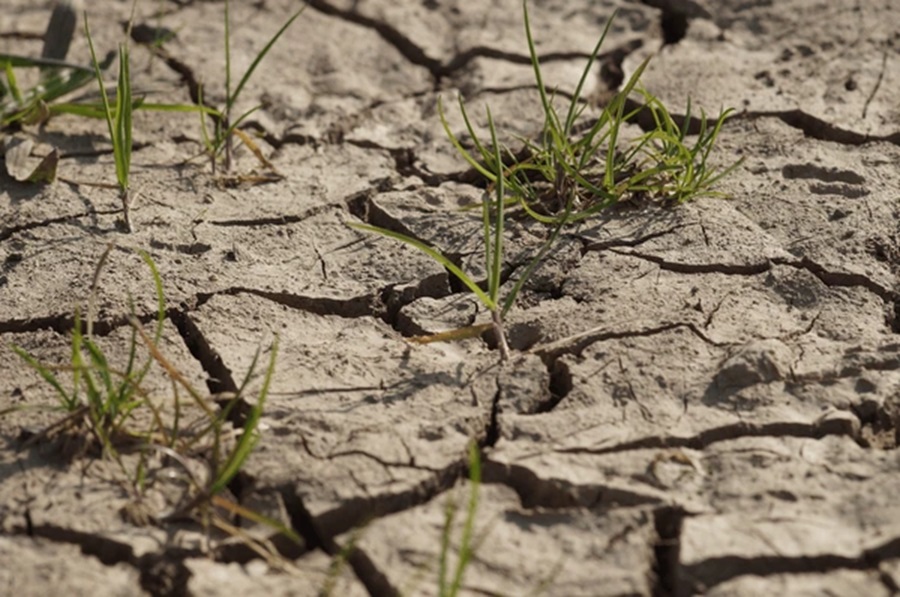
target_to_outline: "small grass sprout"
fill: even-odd
[[[34,58],[8,54],[0,54],[0,66],[4,70],[0,79],[0,128],[5,128],[17,123],[26,124],[34,124],[45,120],[55,113],[69,112],[69,104],[55,104],[54,101],[83,87],[97,78],[93,65],[87,67],[54,59]],[[21,89],[14,68],[40,68],[42,72],[41,82],[28,89]],[[115,53],[111,51],[99,64],[100,70],[106,70],[112,63],[115,58]]]
[[[438,593],[440,597],[455,597],[461,594],[462,584],[466,570],[478,546],[485,537],[475,538],[475,521],[478,508],[481,483],[481,458],[477,444],[473,441],[469,445],[468,452],[469,474],[469,497],[466,508],[456,565],[451,578],[449,578],[449,561],[451,537],[459,506],[454,498],[447,499],[445,510],[445,518],[441,538],[438,567]]]
[[[85,31],[89,46],[96,79],[99,85],[105,119],[107,123],[114,156],[116,176],[123,213],[124,224],[128,232],[133,231],[130,215],[131,202],[130,191],[130,178],[132,147],[132,112],[135,107],[132,98],[128,43],[120,43],[118,50],[119,67],[114,108],[111,106],[103,79],[90,32],[87,13],[84,13]]]
[[[224,21],[225,91],[225,104],[221,112],[215,112],[214,117],[215,128],[212,136],[207,132],[205,116],[201,120],[201,128],[206,149],[211,159],[214,173],[220,155],[224,152],[224,166],[226,173],[230,173],[233,159],[233,138],[240,124],[251,114],[258,109],[258,106],[251,108],[234,119],[232,111],[245,86],[259,65],[274,45],[304,10],[305,6],[296,11],[268,41],[264,47],[257,54],[235,87],[232,89],[231,44],[230,0],[225,0]],[[248,142],[248,137],[239,135],[244,142]],[[204,101],[201,95],[200,102]]]
[[[475,295],[491,316],[491,323],[472,326],[415,339],[420,342],[446,341],[473,337],[492,329],[500,355],[500,361],[506,361],[509,357],[509,350],[504,327],[504,318],[513,305],[520,290],[557,237],[561,226],[556,227],[536,255],[532,258],[505,297],[501,297],[501,287],[503,283],[505,210],[508,201],[506,177],[503,173],[501,147],[498,141],[493,119],[488,108],[487,119],[492,141],[492,155],[485,150],[488,161],[486,172],[497,172],[492,177],[492,186],[484,193],[481,205],[482,219],[482,237],[484,248],[484,269],[486,273],[486,282],[482,285],[438,250],[420,240],[395,231],[365,224],[349,224],[354,228],[379,234],[405,243],[423,252],[441,265]]]
[[[0,79],[0,127],[5,128],[13,124],[33,124],[44,121],[53,113],[61,110],[53,102],[91,82],[95,77],[94,68],[64,62],[76,27],[77,12],[70,2],[58,2],[54,7],[44,38],[41,58],[28,57],[10,54],[0,54],[0,66],[4,70]],[[13,68],[38,68],[41,73],[36,84],[23,91]],[[109,53],[100,65],[104,71],[115,59],[115,53]]]

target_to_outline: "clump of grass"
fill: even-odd
[[[609,31],[614,15],[608,21],[586,64],[575,90],[564,112],[556,108],[553,95],[546,88],[532,33],[526,0],[523,4],[524,26],[530,58],[544,118],[542,133],[537,141],[523,140],[526,150],[517,154],[504,146],[505,161],[501,164],[490,158],[494,150],[480,142],[460,97],[459,106],[467,131],[475,147],[473,155],[451,131],[440,102],[439,113],[446,133],[461,156],[492,184],[502,174],[508,181],[510,192],[524,211],[541,222],[555,224],[562,218],[566,224],[580,222],[629,197],[640,194],[682,202],[710,194],[711,187],[736,167],[737,163],[722,171],[709,168],[708,159],[722,126],[732,110],[723,111],[713,127],[707,130],[703,114],[703,129],[696,143],[689,148],[685,139],[687,129],[676,126],[664,104],[638,84],[649,62],[649,57],[637,67],[621,89],[603,108],[599,116],[582,132],[578,125],[588,105],[582,98],[583,88]],[[622,141],[621,127],[645,109],[650,111],[656,128],[628,143]],[[646,105],[628,108],[628,98],[634,91],[643,96]],[[686,122],[690,121],[690,103]]]
[[[589,130],[580,137],[575,137],[575,125],[588,105],[581,100],[582,91],[611,26],[612,18],[608,21],[588,60],[564,115],[555,107],[553,95],[547,93],[530,25],[527,3],[522,2],[527,44],[544,117],[542,132],[537,142],[525,139],[524,158],[504,146],[505,161],[501,165],[517,203],[535,218],[547,223],[555,222],[557,215],[565,213],[566,224],[583,219],[617,201],[617,193],[621,188],[625,162],[614,155],[621,125],[630,114],[624,114],[625,100],[647,65],[646,61],[633,73],[623,89],[604,109]],[[494,182],[501,171],[496,168],[487,168],[486,155],[492,150],[480,142],[466,110],[464,101],[460,96],[459,107],[468,133],[475,147],[477,156],[469,152],[451,130],[440,102],[439,114],[448,138],[463,158],[489,181]]]
[[[482,200],[483,232],[487,278],[486,290],[432,246],[394,231],[366,225],[353,226],[405,242],[428,254],[462,282],[490,312],[502,360],[509,358],[502,322],[522,286],[556,240],[562,227],[587,219],[631,196],[645,195],[681,203],[703,195],[720,195],[711,188],[739,165],[739,161],[722,170],[710,167],[709,157],[730,110],[723,111],[714,125],[708,129],[704,113],[699,137],[691,146],[686,138],[690,114],[690,103],[684,127],[678,127],[662,102],[638,85],[650,58],[641,63],[620,90],[586,129],[579,125],[588,104],[581,99],[584,86],[611,27],[612,17],[607,23],[586,64],[564,113],[556,108],[553,94],[546,89],[529,19],[527,0],[523,0],[524,26],[530,58],[545,120],[538,141],[524,140],[524,151],[516,152],[499,143],[495,125],[488,108],[487,115],[490,143],[481,142],[461,96],[458,106],[474,150],[468,150],[450,128],[441,100],[438,104],[439,116],[448,138],[460,155],[488,181],[488,189],[494,189],[494,200]],[[501,303],[499,295],[505,208],[518,205],[529,216],[553,228],[545,244],[530,262]],[[622,127],[644,109],[649,110],[656,128],[629,142],[622,141]],[[458,339],[482,332],[485,326],[474,326],[428,337],[429,341]],[[645,98],[645,106],[629,107],[629,96],[636,91]]]
[[[102,268],[111,250],[111,245],[103,254],[95,270],[87,319],[83,323],[77,310],[71,335],[71,361],[65,366],[47,365],[17,345],[11,348],[54,389],[63,418],[29,441],[33,442],[61,433],[91,438],[83,445],[99,447],[100,456],[117,462],[130,487],[132,501],[127,514],[133,522],[162,524],[191,517],[207,528],[214,527],[239,538],[262,555],[271,558],[272,552],[265,545],[234,526],[221,512],[269,526],[297,542],[303,541],[294,532],[276,521],[243,507],[226,496],[226,490],[245,464],[260,437],[260,421],[273,376],[277,351],[277,337],[272,345],[269,360],[257,398],[242,417],[235,416],[236,409],[245,404],[244,396],[257,368],[260,355],[258,350],[240,389],[219,409],[189,382],[158,348],[166,316],[166,305],[161,278],[153,260],[145,253],[140,253],[151,272],[157,299],[156,323],[152,335],[144,331],[132,308],[131,333],[125,369],[116,369],[92,336],[94,296]],[[187,487],[184,497],[166,513],[144,511],[140,506],[152,482],[154,466],[161,466],[163,462],[180,464]],[[153,365],[158,366],[170,380],[174,400],[169,411],[145,390],[144,380]],[[182,394],[187,394],[197,414],[186,423]],[[205,473],[198,476],[196,467],[190,464],[198,459],[204,464]],[[71,384],[65,384],[59,372],[71,373]]]
[[[60,425],[86,429],[107,457],[117,458],[116,444],[128,435],[127,424],[135,409],[148,403],[141,384],[153,363],[149,358],[140,364],[137,359],[138,329],[133,328],[127,362],[123,370],[113,369],[107,356],[92,337],[93,320],[90,307],[85,326],[77,309],[71,334],[71,363],[61,369],[70,372],[72,376],[71,386],[67,388],[58,377],[54,368],[41,363],[21,347],[13,346],[13,351],[41,376],[55,391],[60,409],[67,413]],[[158,341],[162,334],[165,312],[161,281],[155,265],[146,253],[140,253],[151,271],[159,303],[153,341]],[[95,271],[93,285],[95,290],[100,271],[112,247],[108,247],[102,256]]]
[[[743,160],[739,159],[726,167],[718,168],[710,165],[709,158],[724,123],[734,109],[722,110],[710,128],[705,111],[701,110],[699,131],[694,142],[690,143],[686,136],[691,122],[691,103],[688,99],[682,126],[678,125],[662,102],[644,89],[639,89],[645,101],[645,107],[651,114],[655,127],[642,137],[642,157],[652,166],[654,175],[647,180],[648,188],[677,203],[682,203],[702,196],[725,197],[726,194],[714,190],[715,185],[739,166]]]
[[[243,467],[261,437],[259,425],[273,376],[278,350],[277,336],[271,347],[269,361],[256,402],[249,409],[234,441],[229,441],[228,429],[234,412],[244,401],[244,394],[258,366],[260,350],[256,352],[240,388],[217,413],[208,405],[206,398],[194,388],[139,328],[139,334],[155,362],[161,366],[175,385],[182,387],[191,398],[204,412],[206,419],[193,436],[177,445],[161,447],[162,451],[172,456],[174,461],[179,463],[190,486],[190,497],[160,519],[161,522],[195,516],[208,528],[212,526],[238,538],[271,563],[279,563],[272,548],[253,537],[218,514],[217,509],[273,529],[299,544],[304,541],[294,531],[275,520],[246,508],[223,495]],[[187,464],[183,452],[197,452],[197,446],[204,438],[208,439],[205,454],[208,471],[206,478],[198,478]]]
[[[493,155],[484,154],[492,169],[499,174],[494,175],[492,188],[485,192],[481,203],[482,221],[482,237],[484,248],[484,267],[486,274],[486,288],[439,251],[422,241],[392,230],[365,224],[350,224],[354,228],[375,233],[401,241],[423,252],[441,265],[469,289],[491,315],[491,323],[471,326],[417,340],[424,342],[455,340],[477,336],[492,329],[500,354],[500,361],[506,361],[510,356],[504,325],[504,318],[513,305],[519,292],[558,235],[561,226],[557,226],[537,254],[533,257],[505,296],[501,298],[502,275],[504,264],[504,237],[505,209],[508,200],[507,180],[503,172],[501,151],[491,113],[488,108],[487,118],[492,140]]]
[[[517,154],[507,147],[503,147],[504,161],[500,164],[486,158],[495,151],[480,142],[466,110],[463,98],[459,97],[459,107],[468,133],[476,150],[475,156],[466,149],[450,128],[440,101],[439,115],[448,138],[463,158],[492,184],[502,174],[508,181],[511,197],[531,216],[545,223],[573,223],[587,218],[618,201],[623,192],[646,175],[628,172],[629,159],[617,156],[617,142],[622,124],[635,113],[625,113],[626,99],[637,84],[649,61],[644,61],[635,71],[618,94],[609,102],[586,132],[576,137],[576,125],[588,104],[582,101],[582,91],[611,26],[612,17],[607,23],[587,62],[564,115],[556,108],[553,96],[546,89],[531,30],[527,2],[523,2],[524,23],[528,49],[544,117],[542,132],[537,142],[524,139],[525,151]]]

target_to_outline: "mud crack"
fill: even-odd
[[[205,557],[200,551],[168,547],[159,552],[150,553],[137,557],[131,545],[105,536],[47,524],[29,524],[27,530],[29,536],[42,538],[57,543],[64,543],[78,546],[84,555],[95,557],[105,566],[113,566],[117,564],[126,564],[138,570],[142,589],[155,597],[181,596],[187,594],[187,584],[192,574],[183,561],[189,557]]]
[[[499,378],[497,380],[497,389],[492,399],[490,414],[488,423],[483,440],[479,441],[480,457],[484,460],[485,451],[489,448],[494,447],[499,439],[501,434],[500,425],[500,417],[501,405],[503,398],[504,389]]]
[[[79,531],[50,524],[30,524],[29,529],[29,536],[43,538],[53,542],[77,545],[85,555],[93,556],[106,566],[110,566],[120,563],[135,565],[137,560],[131,546],[125,543],[97,534]]]
[[[863,134],[836,126],[806,112],[800,109],[786,111],[759,111],[736,114],[733,118],[744,118],[753,119],[767,117],[777,118],[786,124],[803,132],[806,137],[853,146],[857,146],[880,141],[900,145],[900,131],[886,135],[873,135]]]
[[[862,288],[876,295],[887,304],[892,306],[895,313],[900,306],[900,293],[886,287],[867,276],[862,274],[830,270],[808,257],[794,259],[775,257],[755,263],[743,264],[709,263],[688,263],[671,261],[659,256],[637,251],[621,250],[613,247],[608,250],[620,255],[638,258],[655,264],[663,270],[688,274],[714,274],[752,276],[770,271],[773,266],[785,266],[808,271],[828,287],[850,287]],[[898,324],[895,314],[891,313],[887,318],[887,322],[896,332]]]
[[[669,261],[662,257],[646,253],[621,250],[611,247],[610,251],[620,255],[634,257],[656,264],[663,270],[679,273],[696,274],[716,274],[750,276],[762,274],[770,270],[776,260],[767,260],[756,263],[744,264],[710,263],[689,263]]]
[[[293,528],[304,540],[310,546],[321,550],[333,558],[342,556],[346,550],[335,540],[333,533],[324,532],[320,525],[306,507],[302,499],[294,487],[281,487],[279,490]],[[359,580],[366,588],[370,595],[399,595],[399,590],[391,584],[386,575],[380,571],[369,556],[358,546],[350,546],[345,555],[348,562]]]
[[[339,209],[343,210],[344,204],[332,202],[312,207],[299,214],[274,216],[270,217],[252,218],[246,218],[223,220],[209,220],[199,219],[192,222],[194,224],[206,223],[213,226],[224,227],[254,227],[287,225],[299,223],[332,210]]]
[[[139,563],[141,588],[154,596],[164,597],[171,596],[188,596],[188,583],[192,574],[184,563],[187,554],[181,554],[174,556],[168,553],[151,553],[141,557]]]
[[[61,335],[65,335],[71,332],[75,326],[74,316],[65,314],[23,319],[13,319],[0,322],[0,333],[24,334],[44,330],[50,330]],[[130,325],[133,319],[142,324],[147,324],[156,320],[158,314],[154,312],[133,316],[120,315],[94,321],[92,332],[94,336],[99,337],[107,336],[117,329]],[[82,321],[82,327],[84,332],[86,324]]]
[[[613,250],[618,247],[636,247],[652,240],[666,236],[680,230],[701,224],[697,222],[691,222],[676,225],[666,229],[657,231],[630,239],[616,238],[604,240],[597,240],[581,235],[576,235],[575,238],[582,243],[581,254],[583,256],[590,252],[596,251]],[[632,254],[619,252],[621,254]]]
[[[307,4],[322,13],[331,16],[374,30],[383,39],[392,46],[411,63],[426,68],[437,79],[440,75],[442,68],[440,61],[430,57],[408,37],[390,24],[366,16],[354,10],[344,10],[337,7],[324,0],[307,0]]]
[[[599,327],[565,338],[533,348],[530,352],[539,356],[547,369],[549,378],[549,399],[542,402],[533,413],[537,414],[549,412],[556,408],[568,395],[574,387],[573,377],[569,365],[560,359],[564,354],[580,357],[584,350],[593,344],[607,340],[651,336],[680,328],[686,329],[710,345],[722,346],[706,336],[695,324],[688,322],[664,323],[648,329],[621,331]]]
[[[552,366],[559,357],[565,354],[580,356],[586,348],[595,343],[607,340],[651,336],[681,328],[688,330],[706,343],[715,346],[722,346],[709,338],[692,323],[688,322],[675,322],[673,323],[664,323],[653,327],[636,330],[610,330],[606,327],[599,327],[534,348],[530,351],[539,356],[548,366]]]
[[[668,435],[654,435],[606,446],[554,448],[553,452],[571,454],[588,454],[597,455],[647,449],[687,448],[697,450],[703,450],[716,443],[750,437],[790,437],[820,439],[827,436],[845,436],[859,442],[859,420],[851,414],[843,417],[823,417],[811,423],[799,422],[775,422],[762,424],[743,421],[708,429],[694,435],[683,437]]]
[[[409,460],[405,462],[397,461],[389,461],[377,455],[367,451],[358,449],[351,449],[332,452],[325,454],[318,454],[313,451],[306,440],[301,435],[301,442],[306,452],[312,457],[318,460],[327,461],[336,459],[356,456],[365,458],[373,461],[385,469],[399,468],[416,470],[439,474],[443,471],[437,468],[424,466],[416,464],[414,455],[410,454]]]
[[[121,213],[121,209],[114,209],[110,210],[90,210],[73,214],[66,215],[10,226],[0,228],[0,242],[7,240],[14,235],[18,233],[44,227],[48,227],[56,224],[68,222],[82,218],[91,217],[99,215],[113,215]]]
[[[319,548],[334,558],[346,552],[346,548],[337,542],[337,537],[372,520],[421,505],[452,488],[465,473],[467,465],[462,459],[439,471],[435,475],[404,491],[391,494],[355,498],[342,503],[339,507],[316,516],[309,512],[294,486],[279,489],[293,528],[299,533],[310,546]],[[346,556],[347,560],[357,577],[372,595],[399,595],[399,589],[393,586],[387,577],[375,564],[362,548],[355,544]]]
[[[892,304],[900,298],[896,292],[879,284],[865,275],[838,271],[832,271],[806,257],[796,260],[792,260],[781,258],[772,258],[772,264],[792,267],[806,270],[818,278],[825,284],[832,287],[860,287],[870,291],[886,302]]]
[[[808,113],[801,109],[780,111],[746,111],[733,114],[728,120],[771,118],[777,118],[787,125],[800,131],[809,138],[852,146],[859,146],[876,142],[887,142],[900,146],[900,131],[884,135],[873,135],[860,133],[837,126]],[[629,98],[625,102],[625,113],[634,113],[630,120],[646,132],[655,130],[657,126],[651,113],[643,103]],[[693,135],[700,133],[703,119],[692,115],[687,125],[687,133]],[[671,114],[672,118],[676,125],[683,128],[686,120],[682,114]],[[708,128],[716,123],[709,117],[706,121]],[[587,123],[588,128],[593,124]]]
[[[461,458],[442,468],[432,468],[416,465],[412,453],[409,462],[390,462],[364,450],[345,450],[323,455],[315,454],[304,440],[303,447],[312,457],[322,460],[353,456],[360,456],[371,459],[387,469],[396,466],[430,472],[429,477],[405,490],[349,499],[329,511],[314,515],[304,505],[301,488],[287,485],[278,489],[294,530],[300,534],[309,546],[320,549],[333,557],[344,556],[359,580],[372,595],[399,595],[399,591],[359,545],[342,545],[337,541],[340,535],[361,527],[370,521],[422,505],[451,489],[470,472],[467,458]],[[499,437],[498,417],[502,388],[499,381],[493,399],[490,418],[486,425],[483,437],[478,440],[482,462],[487,462],[484,451],[494,445]]]
[[[216,295],[235,295],[247,294],[260,297],[278,304],[294,309],[321,316],[337,316],[345,318],[356,318],[375,315],[376,311],[375,303],[376,295],[364,295],[345,299],[326,297],[313,297],[285,292],[276,292],[243,287],[232,287],[217,291]],[[201,295],[204,299],[212,295]]]
[[[528,467],[523,465],[497,462],[489,458],[483,464],[483,482],[506,485],[518,494],[523,508],[547,508],[551,509],[621,507],[659,505],[663,499],[655,493],[645,493],[609,484],[587,483],[576,483],[563,479],[543,479]]]
[[[513,53],[486,46],[475,46],[457,54],[444,64],[438,59],[430,57],[424,50],[405,34],[389,23],[361,14],[353,8],[345,10],[335,6],[325,0],[308,0],[309,6],[325,14],[373,30],[412,64],[427,69],[433,78],[435,91],[439,88],[442,79],[451,76],[479,57],[500,60],[516,64],[531,64],[530,56]],[[640,39],[632,39],[609,51],[599,54],[597,58],[600,63],[620,61],[626,56],[641,47],[644,42]],[[547,53],[540,56],[541,63],[572,60],[586,60],[591,57],[589,53],[581,51]]]
[[[900,557],[900,538],[892,538],[876,547],[865,550],[856,557],[832,554],[791,556],[771,555],[748,557],[729,555],[707,559],[697,563],[681,567],[681,590],[678,594],[701,594],[710,588],[739,576],[752,575],[762,577],[787,574],[822,574],[839,570],[877,570],[880,563]]]
[[[486,58],[500,60],[514,64],[531,65],[532,61],[530,56],[505,51],[485,46],[474,46],[458,54],[439,69],[435,76],[439,78],[449,76],[466,67],[469,63],[478,58]],[[621,64],[628,55],[643,47],[644,42],[640,39],[633,39],[597,55],[596,59],[600,64],[615,63],[621,70]],[[558,61],[585,60],[591,59],[591,54],[581,51],[572,51],[568,52],[551,52],[539,55],[539,59],[542,64]],[[485,88],[481,90],[482,93],[489,91]],[[526,88],[534,88],[533,84]]]
[[[222,358],[210,344],[192,318],[183,310],[173,310],[169,316],[182,338],[189,351],[207,374],[207,387],[220,406],[228,405],[232,398],[238,395],[239,389],[234,379],[231,371],[225,364]],[[252,406],[241,398],[237,407],[229,409],[229,420],[236,426],[243,426]]]

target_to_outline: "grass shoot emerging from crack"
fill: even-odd
[[[487,119],[492,141],[493,154],[484,153],[490,169],[497,173],[492,179],[493,185],[484,193],[481,205],[482,217],[482,237],[484,248],[484,268],[487,274],[485,288],[438,250],[422,241],[392,230],[365,224],[351,224],[354,228],[379,234],[405,243],[421,251],[433,259],[459,280],[471,291],[490,314],[492,323],[472,326],[417,339],[421,342],[455,340],[477,336],[486,331],[492,330],[498,346],[501,362],[509,359],[509,350],[504,327],[504,318],[513,305],[520,290],[557,237],[560,227],[556,227],[537,255],[533,257],[511,289],[501,298],[502,271],[504,264],[504,229],[507,198],[506,178],[503,173],[501,147],[497,140],[495,127],[489,108]]]
[[[9,54],[0,54],[0,65],[6,78],[0,77],[0,127],[5,128],[12,124],[33,124],[44,121],[57,109],[53,101],[82,87],[95,78],[95,68],[66,63],[65,59],[76,28],[77,12],[69,2],[57,2],[45,33],[41,58],[28,57]],[[40,76],[38,84],[26,90],[20,88],[14,68],[39,68]],[[104,70],[109,67],[116,56],[111,51],[100,66]]]
[[[152,359],[148,358],[141,364],[137,363],[138,329],[132,329],[127,363],[124,369],[118,370],[111,367],[109,359],[92,337],[93,322],[89,307],[88,321],[84,327],[79,312],[76,308],[71,340],[71,364],[61,369],[72,373],[71,389],[67,389],[54,372],[55,368],[43,364],[21,347],[13,346],[13,350],[55,390],[60,408],[68,415],[59,423],[78,427],[82,422],[107,457],[118,458],[115,445],[131,433],[126,430],[127,422],[136,408],[150,404],[142,390],[142,383],[152,364]],[[140,254],[151,270],[158,301],[158,307],[153,342],[159,342],[165,318],[165,304],[160,277],[154,263],[146,253]],[[99,273],[109,254],[109,246],[99,261],[94,277],[94,290],[99,277]]]
[[[61,60],[26,57],[9,54],[0,54],[0,65],[3,69],[4,78],[0,80],[0,128],[5,128],[15,123],[34,124],[46,120],[51,114],[71,111],[71,104],[54,104],[54,100],[69,94],[96,79],[95,69],[91,66],[84,66],[68,63]],[[41,68],[41,83],[29,89],[20,88],[14,68]],[[100,70],[106,70],[112,63],[115,58],[115,53],[111,52],[99,64]]]
[[[84,445],[80,457],[99,447],[100,457],[116,461],[128,484],[131,500],[123,515],[136,524],[162,524],[187,518],[196,520],[206,530],[213,528],[238,538],[269,561],[278,560],[274,550],[237,527],[223,513],[266,526],[301,544],[302,539],[281,523],[245,508],[228,497],[226,491],[247,461],[260,437],[260,421],[272,380],[277,353],[277,336],[271,347],[269,360],[256,401],[237,417],[261,355],[259,349],[237,393],[214,401],[196,389],[159,349],[166,317],[166,305],[161,278],[149,254],[140,253],[152,274],[157,300],[155,326],[152,335],[145,332],[131,305],[131,334],[126,365],[118,370],[93,336],[93,301],[102,268],[112,250],[110,245],[99,260],[94,276],[87,321],[83,323],[77,310],[71,335],[71,360],[67,366],[47,365],[18,345],[11,348],[53,388],[64,417],[27,441],[31,444],[60,436]],[[156,475],[158,469],[176,467],[181,496],[177,501],[166,504],[167,512],[151,508],[143,497],[157,484],[172,483],[171,475]],[[163,402],[146,390],[145,378],[154,365],[160,369],[172,388],[172,400]],[[64,383],[59,372],[71,373],[71,384]],[[183,404],[185,393],[191,402]]]

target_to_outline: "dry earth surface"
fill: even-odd
[[[464,583],[464,595],[891,595],[900,591],[900,284],[900,8],[891,0],[678,2],[532,0],[532,19],[548,85],[570,94],[607,17],[619,10],[588,92],[599,97],[653,53],[642,82],[679,114],[690,96],[696,110],[738,109],[722,131],[716,162],[746,161],[720,188],[732,196],[671,207],[652,202],[623,204],[566,231],[509,314],[512,361],[500,367],[496,349],[480,339],[416,346],[407,338],[484,320],[486,314],[446,271],[412,248],[347,227],[362,220],[423,238],[478,273],[479,219],[458,207],[479,201],[484,186],[448,143],[437,115],[437,100],[464,93],[480,128],[488,104],[508,144],[537,134],[543,121],[525,44],[519,1],[311,0],[250,81],[238,108],[262,106],[246,123],[283,181],[229,186],[201,159],[198,117],[140,111],[135,116],[133,235],[122,231],[115,191],[63,182],[42,186],[0,180],[0,408],[55,404],[53,390],[8,349],[19,344],[47,363],[66,364],[75,306],[86,306],[95,265],[109,242],[116,244],[99,281],[97,340],[118,361],[127,359],[129,296],[149,330],[155,308],[152,278],[135,249],[148,250],[161,271],[169,310],[160,349],[194,384],[214,394],[240,386],[257,348],[281,340],[260,443],[231,489],[236,500],[295,529],[305,541],[297,546],[264,525],[246,531],[270,539],[285,561],[266,560],[233,538],[211,537],[192,520],[140,526],[124,514],[134,499],[117,467],[64,442],[22,443],[60,416],[45,410],[24,409],[0,418],[0,593],[12,595],[221,595],[315,595],[328,585],[335,595],[434,594],[447,499],[466,500],[468,440],[475,437],[484,455],[476,529],[481,541]],[[162,24],[177,33],[165,46],[168,62],[142,45],[131,48],[134,84],[151,101],[190,102],[191,87],[201,80],[211,102],[223,100],[222,2],[164,2]],[[35,154],[61,150],[60,176],[72,181],[114,181],[113,161],[104,122],[62,115],[27,131],[38,143]],[[242,70],[299,5],[285,0],[233,3],[233,60]],[[7,0],[0,16],[0,50],[38,56],[51,6],[22,0]],[[130,2],[89,2],[94,41],[103,53],[123,38]],[[509,221],[508,279],[514,281],[525,255],[545,239],[548,230],[520,218]],[[677,31],[672,5],[689,13],[688,34],[664,47],[660,22]],[[158,471],[145,507],[169,508],[164,476]],[[158,397],[172,394],[163,372],[154,367],[148,385]],[[251,152],[241,150],[235,170],[245,174],[261,167]],[[87,63],[87,42],[79,31],[68,59]],[[155,24],[156,1],[138,6],[137,22]],[[356,545],[345,567],[329,575],[330,563],[350,544]],[[450,127],[462,136],[463,120],[449,108]],[[245,395],[252,400],[262,381],[257,374]]]

